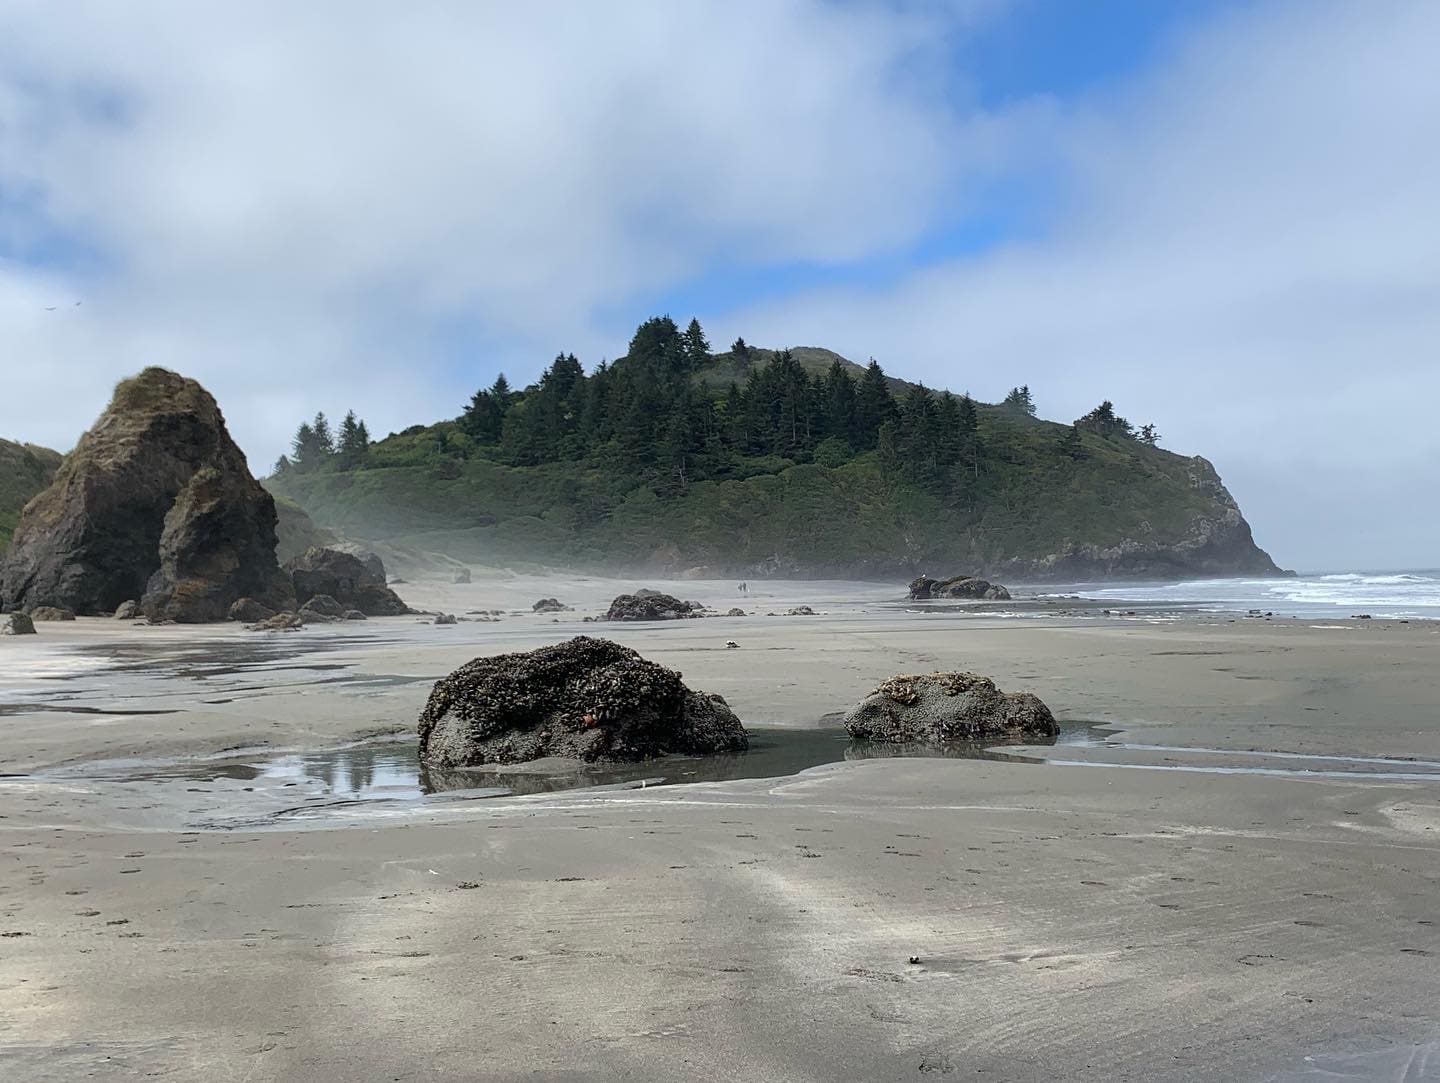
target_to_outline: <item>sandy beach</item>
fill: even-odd
[[[1440,1032],[1440,731],[1433,674],[1440,626],[1423,622],[1291,620],[904,605],[892,584],[674,583],[667,590],[752,616],[623,626],[582,622],[628,583],[484,575],[471,584],[412,583],[399,588],[413,605],[450,612],[503,609],[501,620],[440,627],[401,617],[260,636],[229,626],[143,628],[101,619],[42,625],[40,635],[0,642],[0,858],[0,1076],[19,1079],[163,1077],[248,1080],[563,1079],[1320,1079],[1340,1070],[1419,1080]],[[243,771],[206,771],[411,730],[432,682],[474,655],[532,647],[581,633],[613,637],[727,699],[748,725],[814,729],[893,673],[968,668],[1041,696],[1064,722],[1101,724],[1102,741],[1030,752],[1066,763],[914,758],[845,760],[784,777],[466,800],[463,796],[343,803]],[[523,612],[551,594],[576,607],[555,619]],[[805,603],[817,616],[765,616]]]

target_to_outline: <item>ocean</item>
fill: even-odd
[[[1122,604],[1183,608],[1214,612],[1244,612],[1254,609],[1271,612],[1277,616],[1315,618],[1343,618],[1366,614],[1376,618],[1440,619],[1440,570],[1380,573],[1348,572],[1303,575],[1282,579],[1229,578],[1178,582],[1088,583],[1042,587],[1035,590],[1036,597],[1073,596]]]

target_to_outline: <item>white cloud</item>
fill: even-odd
[[[1366,5],[1280,1],[1247,6],[1196,30],[1143,77],[1081,102],[1024,101],[995,114],[945,99],[945,44],[995,5],[851,5],[818,0],[599,4],[163,3],[55,5],[14,0],[0,8],[0,249],[82,246],[64,262],[0,262],[0,434],[64,446],[100,411],[113,381],[151,362],[194,374],[215,391],[244,447],[268,462],[304,413],[355,406],[379,432],[450,413],[500,366],[525,377],[560,348],[592,360],[621,348],[639,302],[718,266],[806,261],[840,264],[895,252],[966,215],[979,188],[1012,170],[1040,170],[1055,195],[1043,236],[915,271],[889,287],[809,292],[736,312],[701,313],[716,340],[820,343],[987,397],[1029,381],[1050,416],[1073,417],[1107,396],[1134,420],[1155,420],[1172,446],[1215,458],[1275,556],[1290,563],[1430,563],[1440,515],[1408,495],[1433,488],[1440,318],[1440,86],[1428,54],[1440,34],[1440,8],[1421,2]],[[470,334],[479,342],[458,364],[453,345]]]
[[[1013,383],[1029,382],[1048,416],[1072,419],[1104,396],[1135,421],[1157,421],[1168,446],[1213,458],[1277,558],[1311,568],[1352,563],[1434,565],[1440,514],[1417,496],[1435,488],[1440,437],[1432,416],[1440,389],[1440,81],[1432,45],[1440,38],[1440,9],[1433,5],[1281,3],[1233,14],[1183,45],[1148,77],[1061,116],[1055,130],[1065,165],[1055,229],[1038,241],[926,268],[881,291],[837,290],[787,298],[728,317],[757,341],[818,341],[854,355],[875,354],[898,370],[994,399]]]
[[[0,14],[0,188],[27,195],[24,214],[0,207],[0,234],[49,228],[95,249],[99,268],[64,279],[15,264],[0,268],[0,329],[19,375],[0,404],[0,430],[65,445],[101,406],[112,380],[150,361],[173,365],[213,385],[243,442],[271,456],[306,408],[356,406],[381,431],[456,410],[474,383],[523,352],[529,373],[553,351],[616,345],[596,315],[719,262],[855,259],[913,241],[963,189],[967,167],[994,157],[995,130],[980,117],[972,138],[919,74],[936,68],[941,33],[964,24],[964,12],[895,11],[813,1],[743,3],[360,4],[322,3],[68,5],[10,3]],[[452,319],[511,349],[477,360],[474,378],[447,377],[442,340]],[[62,311],[34,315],[34,291],[42,281]]]

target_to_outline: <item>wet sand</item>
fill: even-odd
[[[1153,768],[1282,763],[1233,754],[1249,750],[1440,761],[1435,625],[1014,615],[891,605],[884,586],[762,585],[747,599],[730,584],[675,584],[675,593],[763,612],[810,603],[822,616],[696,620],[648,627],[581,624],[616,584],[519,580],[410,586],[408,600],[437,609],[518,608],[546,594],[577,604],[578,613],[436,627],[400,618],[277,636],[80,621],[0,644],[1,771],[38,777],[0,779],[0,1078],[467,1079],[1228,1079],[1311,1078],[1321,1062],[1393,1066],[1440,1036],[1440,781],[1226,774]],[[502,798],[365,804],[294,822],[205,830],[189,810],[209,803],[232,818],[250,782],[238,777],[176,805],[157,788],[92,781],[117,765],[241,749],[313,749],[411,726],[432,680],[477,653],[524,648],[578,633],[611,635],[728,698],[747,722],[813,728],[894,671],[969,667],[1042,695],[1063,719],[1108,723],[1132,749],[1080,748],[1068,757],[1149,765],[1147,769],[928,759],[865,759],[782,778]]]

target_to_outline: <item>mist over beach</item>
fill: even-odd
[[[1435,490],[1440,192],[1440,7],[1316,2],[757,3],[180,7],[0,4],[0,859],[0,1079],[766,1081],[1440,1081],[1440,577]]]

